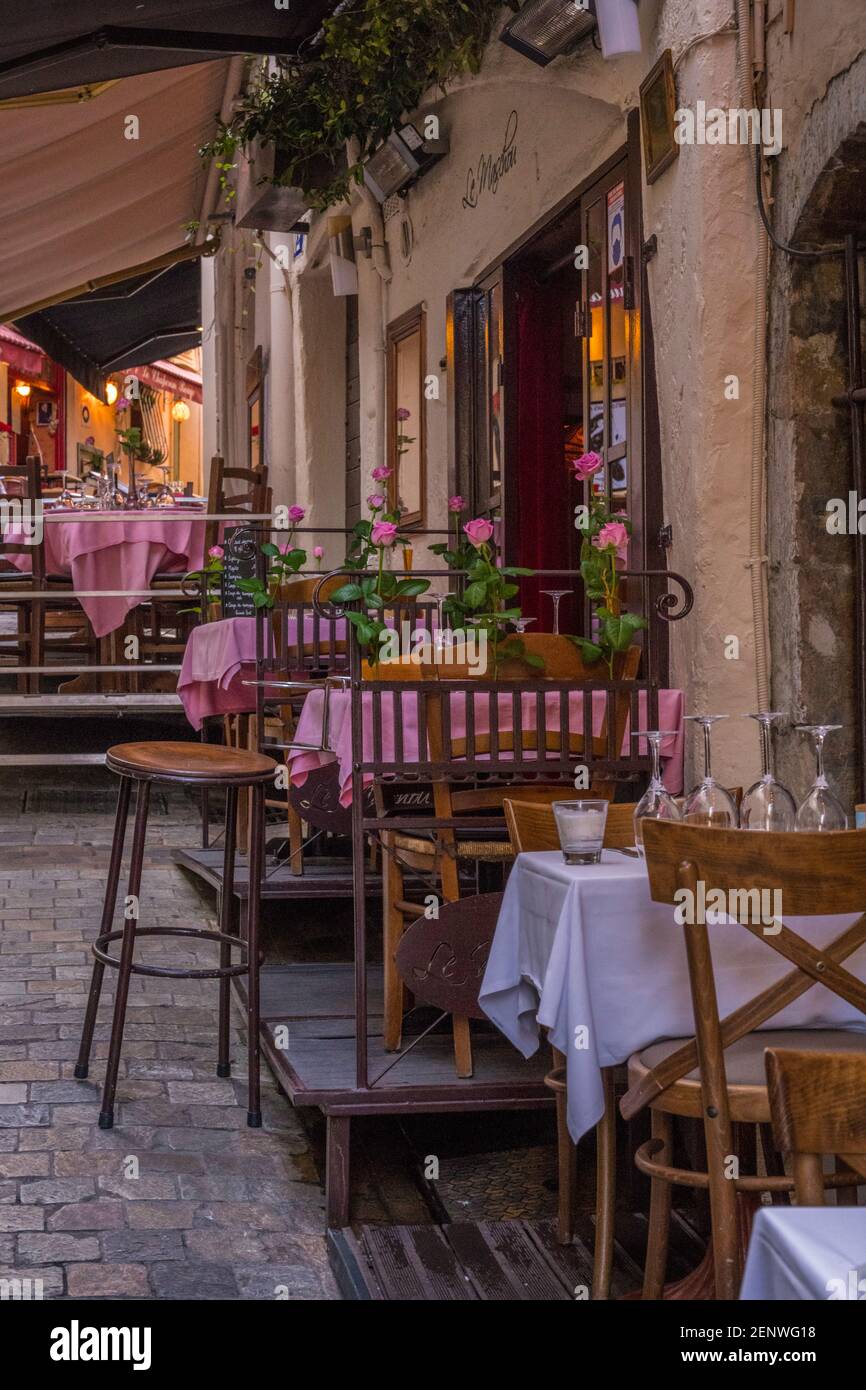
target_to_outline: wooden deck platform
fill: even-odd
[[[262,892],[263,900],[353,898],[354,890],[351,860],[323,856],[308,856],[303,875],[292,874],[287,864],[267,863]],[[176,861],[219,891],[221,887],[223,852],[221,846],[207,849],[190,849],[176,852]],[[235,896],[242,900],[248,898],[248,872],[245,858],[239,857],[236,864],[235,877]],[[381,896],[381,875],[368,870],[366,876],[367,895],[373,898]]]
[[[344,1298],[365,1301],[570,1301],[587,1296],[592,1283],[592,1254],[580,1240],[567,1247],[557,1244],[553,1222],[510,1221],[413,1226],[361,1226],[356,1234],[352,1229],[328,1231],[329,1258]]]
[[[382,968],[368,965],[368,1088],[357,1085],[353,964],[266,965],[262,972],[262,1042],[270,1064],[293,1103],[321,1106],[326,1113],[362,1114],[391,1113],[416,1109],[427,1112],[436,1110],[533,1108],[553,1103],[542,1079],[550,1066],[546,1048],[527,1061],[490,1025],[473,1025],[474,1075],[461,1081],[456,1075],[451,1030],[447,1027],[419,1038],[407,1031],[401,1054],[384,1051],[382,1035]],[[239,976],[236,987],[243,996],[243,980]]]

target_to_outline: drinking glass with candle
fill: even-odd
[[[567,864],[590,864],[600,862],[605,830],[608,802],[602,799],[587,799],[576,801],[557,801],[552,804],[563,856]]]

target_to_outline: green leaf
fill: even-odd
[[[394,596],[407,597],[415,597],[428,591],[430,587],[429,581],[420,579],[406,579],[398,582]]]
[[[590,640],[582,637],[577,637],[569,634],[569,640],[573,641],[580,649],[585,661],[589,664],[593,664],[602,659],[604,653],[602,648]]]
[[[367,595],[366,600],[369,606],[380,611],[384,608],[385,604],[383,597],[377,592],[372,592]]]
[[[278,547],[274,543],[266,542],[260,548],[262,554],[269,557],[274,557],[280,554]]]
[[[536,573],[532,568],[510,566],[501,568],[497,573],[510,576],[532,576]]]
[[[339,588],[331,593],[330,600],[339,603],[356,600],[363,597],[361,585],[351,582],[343,585]]]
[[[477,609],[487,599],[487,585],[480,581],[476,581],[468,585],[464,592],[463,597],[464,604],[471,609]]]

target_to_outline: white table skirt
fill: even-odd
[[[527,1058],[539,1047],[541,1027],[548,1028],[551,1042],[567,1056],[568,1127],[575,1142],[599,1121],[603,1113],[602,1067],[622,1063],[633,1052],[662,1039],[695,1035],[682,926],[675,924],[673,907],[652,902],[644,863],[606,850],[600,865],[567,866],[559,851],[519,854],[508,883],[480,993],[480,1003],[485,1013]],[[791,965],[738,922],[709,927],[722,1018],[792,969]],[[863,1014],[818,984],[767,1023],[771,1028],[855,1026],[866,1032]],[[819,947],[830,942],[857,919],[857,915],[792,918],[786,923]],[[866,946],[845,962],[851,971],[866,980]]]
[[[866,1208],[837,1207],[807,1208],[763,1207],[757,1213],[750,1241],[740,1299],[749,1301],[866,1300]]]

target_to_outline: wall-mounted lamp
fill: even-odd
[[[105,396],[107,404],[110,406],[114,405],[118,398],[118,387],[113,381],[109,381],[106,386]]]
[[[190,417],[190,409],[188,404],[183,400],[176,400],[171,408],[171,415],[173,420],[179,423],[187,421]]]
[[[32,389],[30,385],[24,382],[18,382],[14,388],[15,392],[23,399],[27,399],[30,395]]]
[[[595,0],[528,0],[518,14],[511,19],[499,35],[501,41],[526,57],[543,66],[592,34],[597,28]]]
[[[354,243],[351,218],[346,215],[328,218],[329,254],[333,293],[339,298],[358,294],[358,274],[355,260]]]
[[[443,139],[425,139],[413,125],[408,124],[393,132],[364,165],[364,181],[379,202],[383,203],[390,197],[403,192],[417,179],[424,174],[449,151],[448,141]]]

